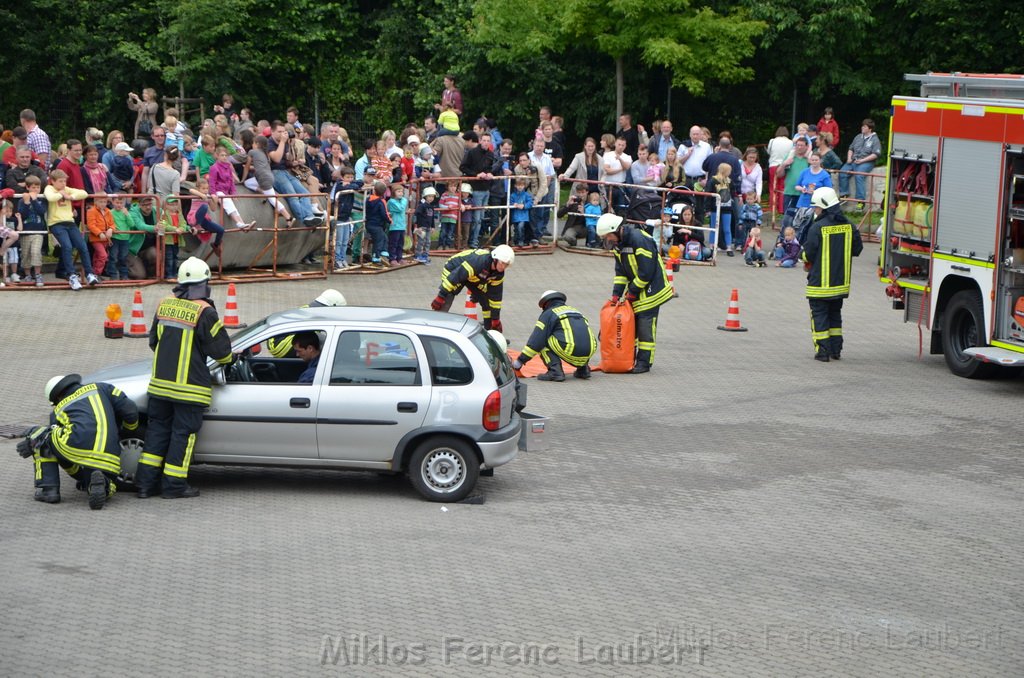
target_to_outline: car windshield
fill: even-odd
[[[481,353],[487,361],[498,385],[502,386],[514,380],[515,376],[509,358],[504,351],[487,332],[480,331],[470,337],[471,342]]]

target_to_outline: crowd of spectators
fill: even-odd
[[[571,197],[556,215],[567,219],[563,231],[567,244],[600,247],[593,228],[600,213],[612,210],[650,230],[666,248],[676,244],[687,258],[707,258],[714,246],[731,255],[751,242],[750,229],[762,227],[762,198],[798,233],[808,211],[806,203],[814,189],[856,172],[856,201],[865,202],[864,172],[870,171],[881,152],[873,121],[865,120],[843,163],[835,152],[840,130],[829,107],[816,125],[801,124],[792,138],[783,126],[767,144],[767,173],[762,168],[759,149],[751,144],[740,150],[727,129],[713,136],[708,128],[692,124],[680,138],[671,120],[655,120],[648,131],[627,113],[619,117],[616,132],[584,139],[580,151],[568,155],[562,118],[542,105],[533,135],[520,141],[505,137],[485,113],[465,123],[466,102],[449,74],[433,114],[354,143],[341,125],[327,120],[317,129],[300,121],[300,110],[288,107],[282,120],[255,119],[227,93],[195,130],[173,106],[160,109],[153,89],[128,94],[127,106],[136,115],[130,138],[120,130],[85,129],[82,141],[74,137],[54,146],[30,109],[22,111],[18,125],[0,137],[0,181],[8,204],[0,240],[6,282],[18,282],[21,275],[42,286],[42,259],[52,234],[61,248],[57,275],[75,289],[82,287],[71,256],[77,251],[87,281],[155,276],[157,237],[165,242],[165,275],[173,275],[174,252],[187,231],[203,236],[220,256],[225,228],[251,229],[236,205],[237,184],[264,195],[283,225],[331,229],[336,273],[356,259],[380,266],[401,264],[404,250],[413,249],[417,260],[429,264],[429,249],[501,244],[529,247],[549,241],[562,181],[572,182]],[[313,252],[303,261],[318,264]]]

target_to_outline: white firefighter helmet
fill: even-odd
[[[491,252],[493,260],[504,263],[506,266],[510,266],[514,263],[515,254],[514,250],[508,245],[503,244],[495,247]]]
[[[210,266],[202,260],[196,257],[189,257],[179,266],[178,273],[178,284],[192,284],[207,281],[211,276]]]
[[[623,223],[623,217],[611,213],[606,213],[599,217],[596,226],[597,237],[602,238],[614,232]]]
[[[564,303],[567,298],[565,294],[559,291],[553,290],[546,290],[541,296],[538,302],[539,308],[544,309],[547,305],[547,304],[559,298]]]
[[[70,386],[80,384],[82,377],[78,374],[56,375],[48,381],[44,388],[44,394],[48,401],[53,404],[57,403],[60,397]]]
[[[814,191],[811,198],[811,205],[823,209],[827,209],[839,204],[839,199],[834,189],[829,187],[821,187]]]
[[[311,306],[331,307],[346,306],[348,301],[340,291],[330,288],[325,290],[312,302]]]
[[[498,344],[499,348],[503,351],[507,351],[508,346],[508,342],[502,333],[496,330],[492,329],[487,331],[490,337]]]

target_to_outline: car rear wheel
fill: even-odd
[[[974,379],[985,379],[993,376],[998,367],[990,363],[983,362],[965,353],[965,349],[985,345],[984,339],[985,325],[981,299],[977,292],[964,290],[955,294],[951,299],[943,315],[942,346],[945,360],[950,371],[957,376]]]
[[[479,476],[479,461],[472,446],[462,439],[452,436],[435,436],[425,440],[418,445],[411,456],[407,470],[412,486],[426,499],[437,502],[454,502],[462,500],[473,490]]]

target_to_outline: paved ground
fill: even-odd
[[[676,277],[683,294],[662,312],[655,371],[646,376],[598,375],[588,383],[530,384],[530,409],[553,417],[548,452],[528,454],[480,482],[487,504],[442,506],[420,501],[405,481],[351,473],[198,469],[192,475],[203,497],[176,503],[119,496],[102,513],[87,510],[84,496],[68,491],[58,507],[32,502],[31,465],[15,455],[13,441],[0,441],[0,675],[260,675],[355,674],[462,675],[887,675],[1024,675],[1021,525],[1024,491],[1019,422],[1024,380],[974,382],[951,377],[939,356],[917,357],[918,333],[889,308],[874,275],[877,244],[857,261],[854,293],[846,308],[847,346],[842,363],[813,362],[800,271],[745,268],[741,259],[725,259],[718,268],[686,268]],[[131,291],[102,290],[4,295],[4,423],[29,423],[44,415],[41,387],[51,375],[149,355],[144,341],[101,339],[102,308],[114,300],[130,308]],[[556,286],[593,318],[609,290],[613,264],[607,259],[559,253],[518,259],[507,281],[505,325],[518,348],[535,320],[537,296]],[[353,303],[425,306],[435,293],[439,265],[380,276],[332,278]],[[324,283],[247,284],[238,291],[243,321],[312,300]],[[738,287],[745,334],[719,333],[731,287]],[[160,291],[144,289],[147,316],[154,310]]]

